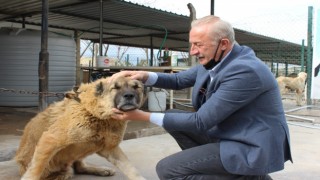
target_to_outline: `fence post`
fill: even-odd
[[[302,40],[301,51],[301,67],[300,72],[304,72],[305,71],[304,68],[304,50],[305,52],[304,47],[304,39]]]
[[[274,53],[272,53],[271,66],[271,72],[275,74],[277,78],[277,73],[275,73],[274,66]]]
[[[127,54],[126,61],[126,66],[129,66],[129,54]]]
[[[44,93],[48,92],[48,88],[49,70],[49,63],[48,42],[48,17],[49,5],[48,0],[42,0],[42,13],[41,40],[41,49],[39,55],[38,71],[39,83],[39,97],[38,101],[39,105],[39,110],[40,112],[47,108],[48,104],[48,98]]]
[[[312,30],[313,12],[313,8],[314,7],[310,6],[308,8],[308,26],[307,45],[307,76],[308,74],[307,83],[307,105],[311,105],[312,104],[311,99],[311,81],[312,63]]]

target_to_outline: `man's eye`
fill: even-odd
[[[204,45],[200,43],[199,43],[195,46],[201,47],[202,46]]]
[[[204,45],[201,43],[193,43],[192,45],[195,47],[202,47]]]

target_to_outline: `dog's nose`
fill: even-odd
[[[133,93],[127,92],[129,93],[125,93],[123,96],[125,99],[130,100],[134,98],[134,93]]]

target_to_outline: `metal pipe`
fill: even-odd
[[[49,54],[47,50],[48,46],[48,13],[49,9],[48,0],[42,0],[42,9],[41,38],[41,50],[39,54],[38,74],[39,78],[39,99],[38,104],[39,102],[39,107],[38,107],[40,112],[44,110],[47,107],[48,103],[48,99],[45,93],[49,92],[48,91],[48,77],[49,67],[48,63],[49,59]]]
[[[312,30],[313,12],[313,8],[314,7],[310,6],[308,8],[308,25],[307,48],[307,69],[306,71],[308,76],[307,79],[307,105],[311,105],[312,104],[311,99],[311,81],[312,63]]]
[[[100,0],[100,27],[99,42],[99,55],[102,56],[103,56],[103,51],[102,53],[103,47],[102,49],[103,39],[103,0]]]
[[[81,82],[81,67],[80,67],[81,65],[80,60],[81,62],[80,58],[81,60],[80,51],[80,37],[78,31],[76,31],[78,30],[74,31],[74,35],[76,44],[76,81],[75,85],[78,86],[80,86]]]
[[[300,116],[292,115],[285,114],[285,116],[298,119],[310,121],[313,123],[315,120],[314,119],[306,118]]]
[[[308,106],[304,106],[292,109],[285,111],[285,113],[297,111],[303,109],[315,107],[316,108],[320,108],[320,107],[319,107],[312,105],[306,105]]]
[[[215,0],[211,0],[211,15],[214,15],[214,3],[215,5],[214,1]]]
[[[296,123],[288,122],[289,125],[293,125],[307,128],[316,129],[320,130],[320,127],[313,126],[301,124]]]
[[[302,40],[301,51],[301,67],[300,71],[302,72],[306,72],[304,70],[304,55],[305,57],[304,53],[305,49],[304,51],[304,39]]]
[[[149,66],[153,66],[153,58],[154,54],[153,49],[154,51],[153,44],[153,37],[151,34],[150,39],[150,44],[151,50],[150,55],[151,55],[150,59]]]

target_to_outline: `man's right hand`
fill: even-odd
[[[149,75],[147,71],[122,71],[114,74],[109,78],[109,82],[112,82],[113,80],[118,78],[119,77],[130,77],[128,78],[139,80],[143,82],[143,83],[148,79]]]

